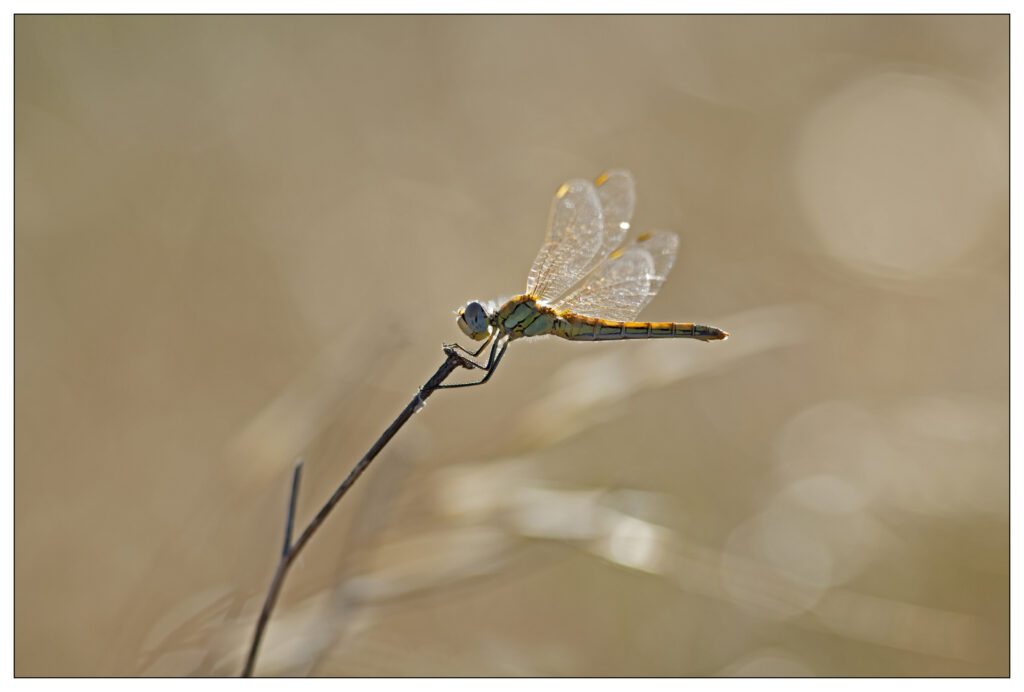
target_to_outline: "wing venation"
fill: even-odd
[[[678,238],[674,233],[663,231],[642,234],[634,241],[613,252],[584,278],[577,287],[554,304],[557,309],[588,316],[618,321],[632,321],[659,291],[674,263],[678,248]]]

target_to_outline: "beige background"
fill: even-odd
[[[639,181],[636,225],[679,230],[683,245],[674,273],[644,317],[713,323],[734,334],[727,343],[515,344],[487,387],[438,393],[377,461],[294,569],[272,624],[258,672],[297,675],[1004,675],[1008,672],[1008,19],[1004,17],[216,17],[19,17],[15,20],[16,212],[16,672],[20,675],[235,675],[279,547],[290,466],[300,454],[307,460],[299,519],[305,521],[442,359],[440,343],[459,337],[451,310],[465,301],[520,292],[542,236],[551,194],[563,180],[628,166]]]

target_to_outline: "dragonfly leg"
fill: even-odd
[[[482,385],[487,382],[493,374],[501,360],[508,346],[508,340],[502,342],[498,339],[495,339],[490,352],[487,365],[485,366],[475,365],[486,372],[483,378],[477,381],[473,382],[449,384],[441,384],[437,388],[455,388]]]
[[[461,351],[466,354],[472,357],[478,357],[491,342],[495,335],[491,333],[476,351],[470,351],[458,343],[446,344],[450,348]],[[482,369],[484,368],[478,364],[473,363]]]

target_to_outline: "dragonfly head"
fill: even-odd
[[[464,308],[460,308],[457,312],[457,323],[460,329],[470,338],[476,340],[483,340],[487,338],[490,332],[490,317],[481,303],[477,301],[471,301]]]

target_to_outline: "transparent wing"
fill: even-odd
[[[603,260],[612,252],[621,245],[629,229],[635,206],[635,184],[631,172],[620,169],[605,171],[596,179],[595,184],[602,208],[604,231],[601,247],[595,257],[594,265]]]
[[[642,308],[647,305],[661,287],[674,263],[678,247],[678,237],[674,233],[663,231],[642,234],[633,242],[611,253],[608,258],[587,275],[577,288],[557,302],[554,307],[587,316],[619,321],[633,321]]]
[[[594,185],[586,180],[571,180],[560,187],[553,201],[549,218],[548,233],[530,271],[526,291],[550,302],[562,295],[575,284],[601,259],[598,254],[602,247],[604,228],[600,197]]]
[[[547,238],[532,267],[526,290],[548,301],[553,301],[568,290],[619,246],[628,231],[635,205],[635,183],[631,173],[622,169],[614,169],[601,174],[594,183],[601,220],[598,224],[593,211],[594,198],[585,181],[575,180],[565,184],[557,193],[552,207]]]

